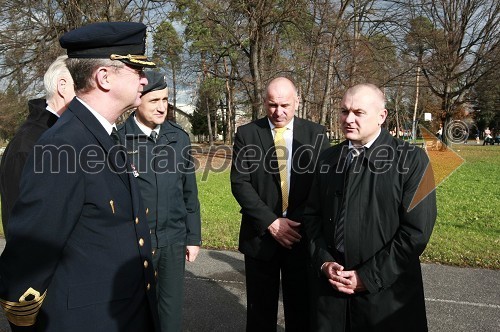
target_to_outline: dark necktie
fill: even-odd
[[[361,156],[364,150],[363,148],[351,148],[346,158],[346,169],[344,173],[344,188],[342,204],[338,220],[336,224],[335,235],[334,239],[335,243],[335,248],[340,252],[344,253],[344,228],[346,213],[347,186],[349,178],[350,170],[352,166],[356,164],[358,156]]]
[[[115,127],[114,126],[110,135],[115,145],[121,145],[121,141],[118,133]]]
[[[152,130],[149,137],[156,143],[157,138],[158,134],[155,130]]]

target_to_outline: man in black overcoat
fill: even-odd
[[[0,172],[0,187],[2,220],[2,224],[5,235],[9,217],[15,202],[19,195],[19,186],[22,171],[28,157],[32,153],[35,143],[44,132],[53,125],[66,109],[68,105],[75,95],[74,90],[73,80],[65,64],[66,55],[62,55],[57,58],[49,67],[44,75],[44,86],[46,94],[46,99],[42,98],[30,100],[28,103],[29,114],[26,120],[20,127],[7,146],[1,159]]]
[[[324,127],[309,121],[294,116],[299,106],[299,97],[294,84],[286,78],[280,77],[271,81],[266,90],[264,105],[268,116],[238,128],[235,138],[231,174],[231,185],[233,194],[241,207],[242,217],[239,238],[239,250],[244,254],[246,278],[247,304],[247,331],[276,331],[280,278],[282,289],[286,331],[307,331],[309,327],[310,294],[308,280],[309,261],[307,255],[307,243],[303,227],[300,222],[311,183],[314,169],[319,153],[328,146]]]
[[[138,187],[114,126],[116,119],[125,111],[140,104],[141,91],[147,83],[142,68],[155,66],[144,57],[146,26],[140,23],[118,22],[93,23],[66,33],[60,39],[61,46],[68,50],[67,66],[74,80],[76,96],[59,120],[41,136],[27,162],[22,175],[20,195],[14,207],[8,227],[6,246],[0,258],[0,302],[14,331],[116,331],[158,331],[158,318],[149,230]]]
[[[305,212],[304,223],[311,242],[310,246],[314,267],[318,274],[319,291],[315,303],[314,331],[427,331],[427,325],[422,278],[419,257],[429,240],[436,218],[436,201],[432,169],[425,151],[393,137],[381,127],[387,116],[383,94],[375,85],[361,84],[348,89],[341,103],[340,125],[348,140],[325,151],[321,156]]]

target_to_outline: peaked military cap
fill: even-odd
[[[150,70],[151,71],[145,71],[145,74],[148,81],[148,84],[143,88],[142,95],[144,95],[148,93],[148,92],[165,89],[167,87],[167,83],[165,79],[165,76],[159,72]]]
[[[146,26],[142,23],[128,22],[101,22],[83,26],[65,33],[59,40],[61,47],[67,49],[68,58],[105,58],[114,60],[118,60],[130,65],[140,67],[155,67],[154,63],[149,61],[145,53]]]

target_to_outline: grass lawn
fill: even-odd
[[[431,240],[422,257],[423,261],[451,265],[500,269],[500,218],[497,211],[500,205],[500,146],[479,146],[471,144],[453,147],[465,161],[459,168],[449,175],[449,155],[445,158],[433,158],[433,165],[439,185],[437,189],[438,217]],[[239,208],[230,191],[229,171],[219,173],[210,173],[206,181],[199,181],[199,195],[201,204],[204,247],[215,248],[236,249],[240,219]]]
[[[500,146],[485,146],[473,144],[466,145],[456,145],[452,148],[466,161],[437,187],[437,195],[438,217],[431,240],[423,255],[423,261],[462,266],[468,266],[500,269],[500,218],[499,214],[500,200]],[[432,165],[438,173],[441,167]]]
[[[199,196],[201,206],[202,232],[203,246],[206,248],[233,249],[237,249],[239,229],[241,216],[239,212],[240,207],[232,195],[230,186],[229,171],[217,173],[210,173],[203,178],[207,178],[202,181],[202,173],[197,173]]]

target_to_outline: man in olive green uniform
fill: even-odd
[[[148,83],[142,93],[140,105],[119,130],[122,140],[125,144],[129,158],[132,163],[133,175],[138,179],[150,229],[153,249],[153,262],[157,275],[157,292],[161,331],[181,331],[182,317],[183,283],[186,260],[190,262],[195,260],[201,244],[201,226],[199,205],[193,159],[189,152],[191,148],[188,134],[176,123],[165,121],[168,107],[168,91],[164,76],[157,72],[146,72]]]

